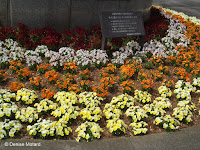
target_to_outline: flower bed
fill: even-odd
[[[199,113],[200,114],[199,94],[200,88],[200,61],[199,57],[200,51],[200,21],[167,9],[152,7],[152,14],[154,15],[159,12],[162,15],[151,17],[150,21],[145,24],[145,28],[147,33],[145,46],[141,51],[138,43],[131,38],[114,38],[109,40],[108,47],[109,51],[97,49],[100,45],[88,42],[92,34],[94,43],[98,41],[101,34],[100,28],[94,27],[91,35],[87,31],[80,27],[76,29],[74,34],[68,30],[59,35],[52,30],[46,28],[40,29],[28,30],[26,26],[21,24],[14,30],[8,27],[0,28],[0,66],[1,70],[0,111],[0,139],[16,136],[16,138],[58,138],[82,140],[90,141],[95,139],[115,137],[123,135],[128,136],[167,131],[171,131],[194,125],[200,123]],[[89,48],[88,45],[94,45]]]

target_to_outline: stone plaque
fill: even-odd
[[[143,37],[141,39],[140,45],[142,46],[144,42],[144,37],[145,33],[143,20],[142,13],[140,12],[102,12],[100,16],[100,19],[102,31],[102,49],[105,49],[106,43],[106,38],[117,37],[139,36]]]
[[[102,32],[104,37],[119,37],[136,36],[145,35],[144,26],[143,22],[142,13],[138,12],[103,12],[100,17],[101,22]]]

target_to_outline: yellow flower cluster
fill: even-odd
[[[80,103],[85,106],[87,107],[94,106],[98,106],[102,103],[100,102],[104,100],[103,99],[102,97],[98,97],[96,92],[83,92],[79,94],[79,103]]]
[[[77,101],[77,97],[76,93],[72,92],[67,92],[63,91],[61,92],[57,92],[54,96],[54,100],[55,98],[57,102],[58,101],[62,106],[62,104],[66,104],[70,103],[72,106],[72,104],[76,104],[78,100]]]
[[[171,89],[166,86],[160,86],[158,89],[158,91],[161,96],[161,97],[168,98],[172,96],[172,91],[170,90]]]
[[[151,102],[151,94],[146,91],[143,91],[135,90],[134,96],[135,94],[134,99],[139,102],[144,104],[147,103]]]
[[[16,112],[15,117],[17,119],[18,119],[22,122],[27,122],[31,123],[37,120],[38,119],[38,115],[35,108],[33,107],[26,107],[28,108],[23,108],[20,110]]]
[[[5,89],[0,89],[0,103],[6,102],[10,102],[13,101],[13,100],[15,97],[16,96],[15,93],[11,93],[11,92]]]
[[[103,111],[106,117],[106,119],[120,118],[121,113],[122,114],[121,110],[116,107],[115,105],[109,103],[108,102],[105,106]]]
[[[177,126],[181,123],[176,119],[174,118],[169,115],[165,115],[167,116],[156,117],[154,121],[154,125],[155,124],[159,126],[167,131],[175,130],[179,128],[179,126]]]
[[[125,114],[129,117],[132,122],[139,122],[139,121],[143,120],[143,119],[148,117],[144,109],[143,109],[138,106],[132,106],[126,110]]]
[[[191,94],[189,93],[197,91],[196,90],[196,88],[191,85],[190,82],[184,82],[183,80],[179,80],[175,85],[176,90],[175,88],[174,92],[176,95],[177,100],[191,100]]]
[[[127,126],[124,122],[124,121],[118,118],[112,118],[114,119],[107,120],[107,127],[110,133],[112,133],[114,135],[120,135],[126,133]]]
[[[134,122],[130,124],[132,130],[134,134],[134,135],[147,134],[148,130],[147,128],[146,128],[148,124],[146,122],[142,121],[138,122]]]
[[[29,125],[27,126],[27,130],[29,133],[29,135],[38,136],[44,138],[46,138],[50,136],[52,137],[56,136],[58,137],[62,137],[66,135],[69,135],[72,130],[69,126],[68,128],[67,125],[61,122],[57,121],[43,120],[39,119],[41,120],[37,120],[39,121],[33,125]]]
[[[194,111],[195,107],[195,105],[190,101],[180,101],[177,105],[177,107],[173,109],[173,116],[180,121],[187,123],[190,123],[192,120],[192,115],[193,117],[192,111]]]
[[[125,93],[125,94],[120,95],[116,97],[113,97],[111,101],[111,104],[116,105],[116,107],[122,110],[125,110],[131,106],[135,105],[134,104],[134,98],[131,96]]]
[[[153,101],[154,106],[157,107],[161,107],[163,109],[168,109],[172,107],[170,100],[167,98],[162,97],[158,97],[154,99],[156,100]]]
[[[102,112],[100,107],[94,106],[89,106],[91,107],[87,107],[81,110],[80,115],[81,115],[83,120],[90,121],[98,122],[102,117]]]
[[[15,134],[22,129],[22,126],[20,122],[16,120],[13,120],[5,119],[5,121],[1,121],[0,124],[0,140],[5,138],[8,137],[12,137],[10,138],[14,137]]]
[[[158,106],[156,107],[152,102],[151,104],[147,104],[143,106],[144,109],[147,114],[153,116],[157,117],[158,116],[163,116],[166,112],[162,107],[161,105],[160,107]]]
[[[58,106],[56,102],[55,104],[53,101],[46,99],[44,99],[39,102],[41,103],[38,103],[34,104],[34,108],[35,106],[37,110],[37,112],[41,113],[42,112],[47,112],[53,110],[55,110],[57,107]]]
[[[192,85],[195,87],[196,87],[197,91],[195,92],[200,93],[200,77],[197,78],[194,78],[193,81]]]
[[[13,117],[13,116],[16,112],[18,110],[18,106],[14,103],[13,102],[9,103],[0,103],[0,118],[9,118]]]
[[[74,106],[69,103],[67,104],[68,103],[64,104],[63,104],[51,113],[51,115],[52,115],[57,118],[61,118],[58,120],[66,123],[66,124],[71,122],[71,121],[76,119],[77,118],[79,114],[78,109],[79,111],[79,107],[78,106]]]
[[[24,88],[21,89],[17,91],[16,101],[18,101],[22,102],[26,104],[32,104],[35,100],[37,97],[35,91],[26,89]]]
[[[79,142],[82,139],[86,140],[87,142],[95,139],[99,139],[101,135],[100,136],[100,132],[103,132],[103,130],[99,125],[98,123],[92,122],[85,122],[83,123],[79,126],[78,127],[75,132],[78,132],[78,137],[75,139]]]

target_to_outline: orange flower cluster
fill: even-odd
[[[186,61],[182,61],[182,63],[184,67],[187,72],[191,72],[194,68],[195,66],[195,62],[191,62],[188,60],[184,60]]]
[[[109,94],[107,90],[99,86],[94,87],[92,88],[94,93],[95,92],[96,92],[98,97],[101,97],[105,99],[108,95]]]
[[[79,74],[82,80],[88,80],[90,77],[90,72],[88,68],[83,71],[80,71]]]
[[[198,63],[197,63],[195,67],[191,72],[191,73],[194,78],[200,77],[200,62]]]
[[[9,63],[10,64],[9,68],[10,68],[12,73],[16,73],[17,71],[18,70],[19,70],[21,65],[22,65],[20,60],[16,61],[11,60]]]
[[[39,76],[35,77],[33,77],[29,79],[30,81],[30,83],[33,89],[37,90],[41,89],[42,84],[41,77]]]
[[[16,74],[17,72],[17,76],[20,81],[24,81],[29,79],[31,75],[31,72],[27,69],[29,68],[23,68],[19,70],[17,70]]]
[[[3,73],[5,72],[2,70],[0,70],[0,83],[4,82],[8,79],[6,79],[7,75],[7,72]]]
[[[57,82],[56,86],[58,86],[59,90],[62,91],[69,91],[69,88],[72,84],[72,80],[69,78],[62,78],[64,79],[57,80]]]
[[[162,81],[164,77],[165,78],[167,77],[164,75],[162,74],[164,73],[162,73],[157,70],[155,71],[151,71],[152,76],[155,81]]]
[[[187,82],[191,82],[190,81],[191,74],[190,74],[187,72],[186,71],[184,68],[174,68],[174,72],[180,80],[183,80]]]
[[[45,78],[47,79],[49,83],[54,84],[55,84],[58,79],[59,75],[59,73],[54,70],[50,70],[52,71],[47,71],[45,74]]]
[[[92,87],[90,83],[92,81],[88,80],[81,80],[81,82],[79,82],[79,87],[82,92],[87,91],[91,91],[92,89]]]
[[[114,90],[115,88],[115,83],[117,79],[118,81],[118,77],[114,77],[114,75],[110,75],[109,77],[103,77],[100,81],[101,84],[99,85],[106,90],[110,91],[110,92]]]
[[[76,73],[77,67],[74,62],[68,62],[70,63],[65,63],[63,69],[66,73]]]
[[[123,93],[125,93],[129,94],[134,93],[135,89],[135,83],[133,81],[127,80],[128,81],[124,81],[119,85],[123,87],[122,88]]]
[[[168,55],[167,59],[170,65],[175,66],[177,66],[179,63],[176,56],[171,56],[173,55],[169,56]]]
[[[77,87],[73,84],[77,82],[75,81],[76,75],[73,75],[69,73],[68,73],[64,76],[62,77],[65,77],[59,80],[57,80],[57,82],[56,86],[58,86],[59,90],[62,91],[70,91],[71,90],[75,87]],[[71,89],[72,85],[74,87]]]
[[[120,68],[120,72],[121,76],[120,80],[123,81],[127,80],[128,79],[132,78],[136,71],[134,64],[125,64],[127,65],[122,65]]]
[[[53,90],[49,89],[43,89],[42,88],[41,93],[42,98],[50,99],[53,100],[53,95],[54,97],[55,93]]]
[[[8,90],[12,90],[10,91],[16,92],[22,88],[24,88],[24,84],[19,82],[11,82],[10,86],[6,89]]]
[[[129,60],[124,63],[126,64],[130,64],[134,65],[135,71],[135,73],[138,73],[142,68],[142,64],[137,62],[138,61],[133,60]]]
[[[142,90],[146,91],[150,91],[155,84],[154,84],[153,80],[148,79],[144,79],[144,80],[141,81],[143,82],[140,82]]]
[[[158,67],[159,71],[163,73],[164,74],[169,75],[169,73],[170,75],[169,70],[167,66],[164,66],[162,65]]]
[[[144,72],[144,70],[140,70],[138,73],[138,77],[139,81],[141,81],[148,78],[152,78],[152,75],[149,76],[147,73],[149,72]]]
[[[163,58],[164,59],[162,56],[155,57],[157,56],[153,56],[150,58],[150,62],[151,60],[153,64],[157,67],[164,64]]]
[[[167,87],[172,89],[174,86],[174,81],[172,80],[168,80],[164,79],[162,83],[162,86],[167,86]]]
[[[114,74],[116,70],[116,66],[112,65],[114,64],[109,63],[108,65],[107,63],[107,67],[103,67],[101,70],[101,74],[99,74],[103,77],[109,76],[109,74]]]
[[[49,66],[51,65],[49,64],[41,64],[36,67],[37,71],[38,72],[42,74],[43,74],[47,71]]]

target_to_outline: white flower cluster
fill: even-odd
[[[133,41],[128,42],[126,46],[125,47],[125,48],[122,47],[118,50],[120,51],[116,51],[112,53],[113,56],[111,62],[117,66],[123,65],[127,59],[128,57],[132,57],[134,55],[134,51],[138,51],[142,48],[141,47],[136,41],[132,40]],[[139,61],[141,61],[140,59]]]
[[[134,105],[134,98],[131,96],[125,93],[125,94],[120,95],[116,97],[113,97],[111,101],[111,104],[116,105],[116,107],[122,110],[124,109],[125,110],[130,107]]]
[[[90,52],[89,51],[80,49],[80,51],[79,49],[76,53],[76,57],[74,59],[75,62],[77,66],[78,66],[82,69],[90,68],[92,63],[92,61],[90,57]]]
[[[71,131],[72,133],[72,129],[65,124],[61,122],[47,120],[43,119],[44,120],[40,119],[39,118],[38,122],[32,125],[28,125],[27,127],[27,131],[29,131],[29,135],[37,136],[39,137],[46,138],[50,136],[51,137],[56,137],[54,136],[60,137],[64,137],[66,134],[66,136],[70,134]]]
[[[46,99],[44,99],[39,102],[41,103],[35,103],[34,106],[35,108],[36,106],[37,112],[41,113],[46,112],[53,110],[55,110],[57,107],[58,106],[56,102],[55,104],[53,101]]]
[[[179,104],[178,102],[177,107],[173,109],[173,116],[180,121],[187,123],[190,123],[192,120],[192,115],[193,117],[192,111],[194,111],[195,107],[195,106],[191,101],[187,100],[182,100],[184,101],[179,101]]]
[[[25,53],[26,63],[27,63],[29,67],[34,67],[36,70],[36,66],[42,63],[42,59],[36,51],[31,50],[27,50]]]
[[[103,111],[106,117],[106,119],[120,118],[121,113],[122,114],[121,110],[116,107],[115,105],[108,103],[106,103]]]
[[[11,93],[11,92],[5,89],[0,89],[0,103],[9,102],[13,101],[16,96],[15,93]]]
[[[4,45],[7,49],[11,49],[13,47],[18,47],[19,44],[15,41],[12,39],[5,39],[5,43],[4,41],[1,45]]]
[[[139,102],[144,104],[147,103],[151,102],[151,94],[146,91],[143,91],[135,90],[134,95],[134,100],[135,100]]]
[[[132,106],[128,108],[125,113],[131,120],[133,122],[138,122],[143,120],[148,117],[148,116],[143,108],[140,108],[140,106]]]
[[[123,65],[127,59],[128,58],[128,54],[126,53],[124,53],[120,51],[116,51],[112,53],[112,57],[113,56],[111,61],[114,65],[119,66]]]
[[[48,47],[45,45],[38,45],[35,50],[35,52],[39,54],[40,57],[41,55],[41,57],[45,55],[45,54],[48,50]]]
[[[22,61],[25,60],[25,50],[23,48],[19,47],[13,47],[10,49],[9,58],[13,60],[18,60]]]
[[[5,121],[1,121],[0,124],[0,140],[8,137],[12,137],[10,138],[14,137],[15,134],[22,129],[22,126],[20,122],[16,120],[13,120],[5,119]]]
[[[94,65],[94,66],[98,67],[102,66],[106,66],[105,65],[108,61],[108,56],[105,50],[96,49],[98,50],[95,49],[91,51],[90,50],[90,55],[92,62]]]
[[[95,139],[99,139],[101,136],[101,134],[99,133],[103,132],[103,130],[99,125],[98,123],[92,122],[85,122],[83,123],[79,126],[78,127],[75,132],[78,132],[78,137],[76,139],[78,142],[83,139],[87,141],[87,142]]]
[[[107,127],[110,133],[112,133],[114,135],[120,135],[126,133],[127,126],[124,122],[124,121],[118,118],[112,118],[114,119],[107,120]]]
[[[98,97],[96,92],[84,92],[80,93],[78,97],[79,97],[79,103],[81,103],[83,105],[87,107],[99,106],[101,103],[102,100],[103,102],[103,98],[102,97]]]
[[[157,117],[155,118],[154,123],[155,124],[161,127],[167,131],[175,130],[179,128],[179,126],[177,126],[181,123],[176,119],[174,118],[169,115],[164,115],[166,116]]]
[[[0,118],[8,118],[13,117],[13,115],[17,112],[18,108],[18,107],[15,103],[11,102],[12,103],[0,103]]]
[[[158,89],[158,91],[161,96],[161,97],[166,98],[168,98],[172,96],[172,91],[170,90],[171,89],[166,86],[160,86]]]
[[[172,107],[170,100],[167,98],[162,97],[158,97],[154,99],[156,100],[153,101],[154,106],[157,107],[161,107],[163,109],[168,109]]]
[[[74,60],[75,54],[75,50],[69,47],[61,47],[59,50],[59,54],[64,57],[65,61],[68,62],[73,62]]]
[[[147,134],[148,130],[147,128],[148,124],[146,122],[142,121],[138,122],[134,122],[130,124],[132,130],[134,134],[134,135]]]
[[[191,94],[189,93],[197,91],[196,90],[196,88],[191,85],[190,82],[184,82],[183,80],[179,80],[175,85],[176,90],[175,88],[174,92],[176,95],[177,100],[191,100]]]
[[[19,90],[18,89],[16,97],[16,101],[18,101],[22,102],[26,104],[32,104],[35,100],[37,97],[36,93],[35,92],[35,91],[24,88],[23,88]]]
[[[23,108],[20,110],[16,112],[15,117],[15,118],[21,120],[19,121],[23,122],[31,123],[37,120],[38,119],[38,115],[36,109],[33,107],[26,107],[28,108]]]

